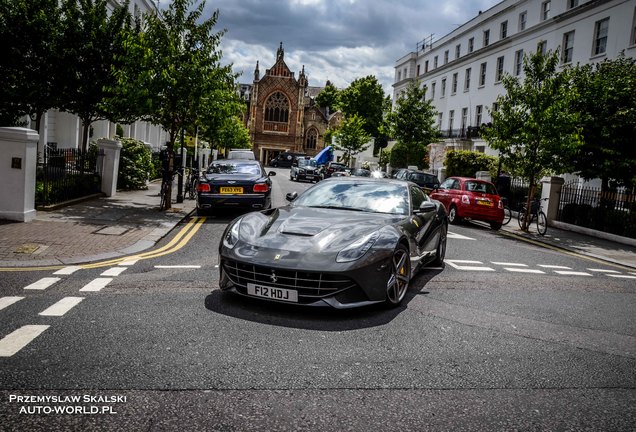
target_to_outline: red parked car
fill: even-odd
[[[459,223],[462,219],[469,219],[483,221],[489,223],[492,229],[497,230],[501,228],[504,217],[504,206],[495,186],[490,182],[473,178],[459,177],[449,177],[436,189],[430,194],[431,198],[442,202],[448,214],[449,223],[455,224]]]

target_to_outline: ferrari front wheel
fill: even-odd
[[[385,303],[387,306],[394,307],[398,306],[402,301],[408,289],[410,278],[410,274],[411,270],[410,265],[410,258],[408,249],[404,245],[399,244],[393,253],[390,265],[391,267],[389,277],[387,283],[387,291]]]

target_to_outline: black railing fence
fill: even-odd
[[[36,181],[35,202],[36,206],[44,206],[56,204],[66,201],[79,198],[100,192],[101,186],[101,179],[98,169],[103,159],[103,152],[92,146],[88,151],[73,148],[65,149],[57,149],[46,147],[37,168]]]
[[[529,182],[521,178],[514,177],[510,177],[506,175],[501,175],[495,181],[499,194],[507,199],[507,202],[510,209],[514,211],[519,211],[527,202],[527,197],[529,193]],[[540,196],[541,191],[540,186],[539,184],[535,194]]]
[[[631,238],[636,238],[636,195],[631,191],[603,191],[599,188],[583,187],[576,181],[565,184],[562,189],[557,216],[558,221]]]

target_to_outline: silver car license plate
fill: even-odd
[[[265,286],[251,283],[247,283],[247,291],[249,295],[282,301],[293,302],[298,302],[298,292],[294,290],[285,289],[281,288]]]

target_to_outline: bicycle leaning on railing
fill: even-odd
[[[180,174],[180,170],[176,170],[170,171],[162,170],[162,180],[160,192],[160,210],[167,210],[168,206],[168,193],[176,175]]]
[[[547,201],[548,198],[544,198],[542,199],[534,199],[531,204],[531,211],[529,215],[528,228],[534,221],[536,224],[537,232],[541,235],[545,235],[547,231],[547,216],[543,211],[541,201]],[[527,210],[525,206],[519,211],[518,218],[518,222],[521,229],[523,226],[523,222],[526,216]]]
[[[191,200],[196,198],[197,189],[199,181],[199,170],[196,168],[190,168],[187,178],[185,186],[185,193]]]
[[[504,218],[502,224],[503,225],[507,225],[510,221],[512,217],[512,213],[510,208],[508,205],[508,201],[506,197],[501,197],[501,199],[504,209]]]

